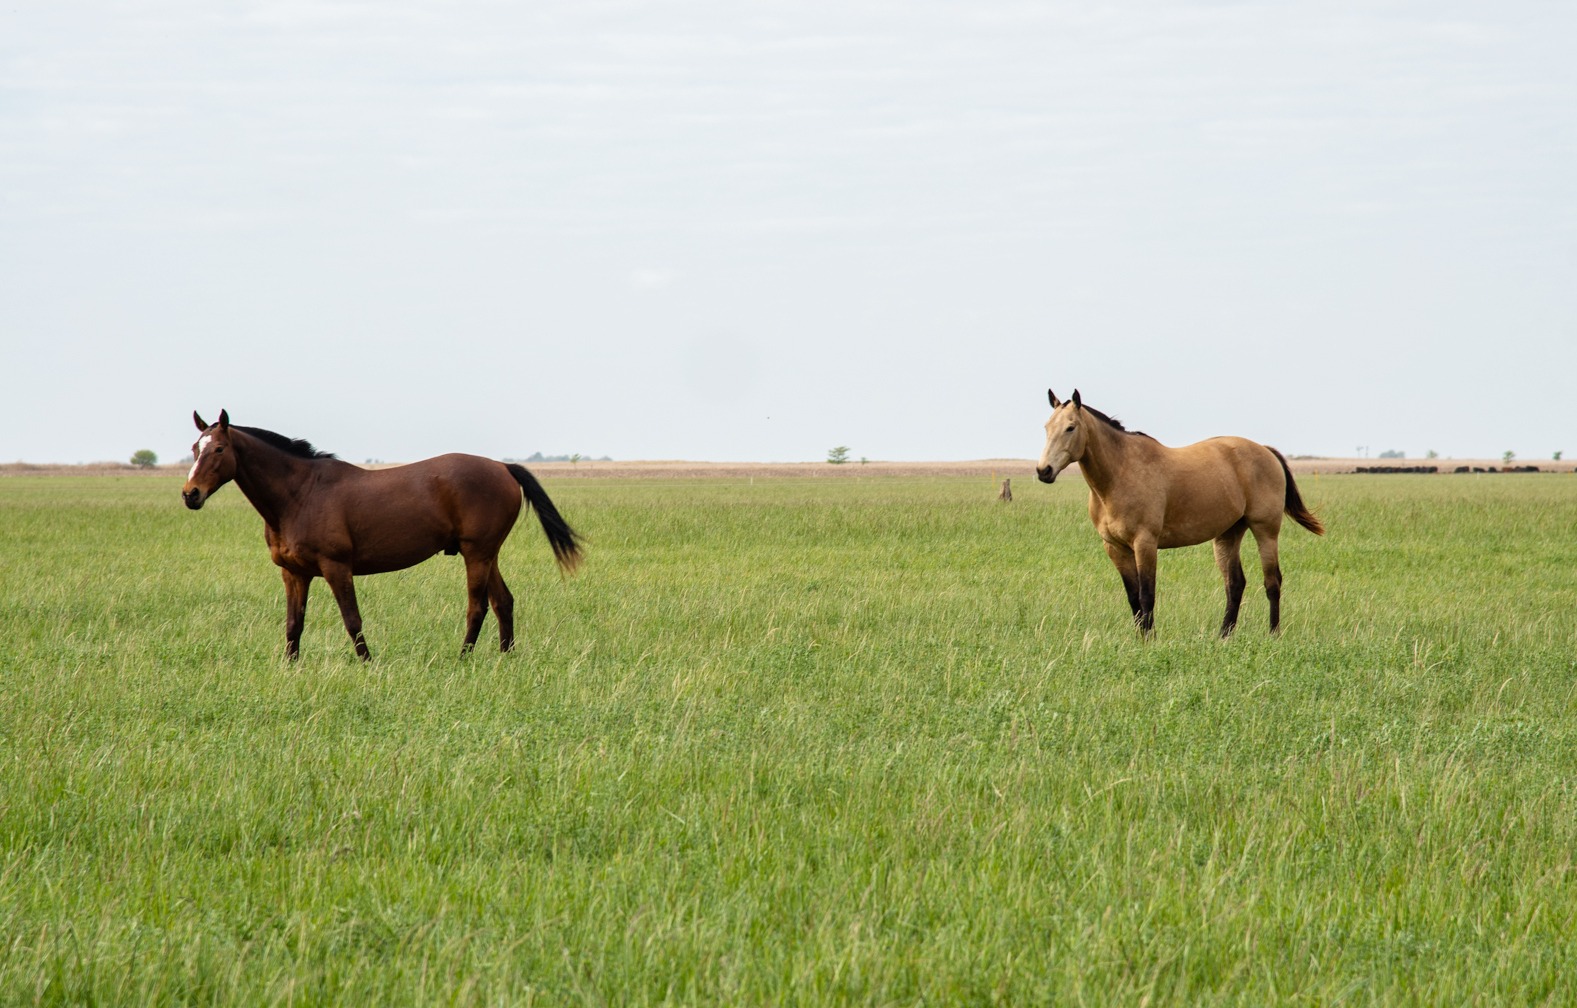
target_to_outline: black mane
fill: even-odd
[[[309,442],[303,439],[293,439],[269,430],[238,425],[232,425],[236,429],[267,443],[271,446],[296,457],[309,460],[318,459],[337,459],[335,454],[318,450]]]
[[[1128,431],[1121,421],[1097,409],[1081,403],[1081,409],[1089,413],[1118,431],[1135,436],[1151,438],[1151,436],[1139,431]]]

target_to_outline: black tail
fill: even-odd
[[[580,546],[581,538],[561,516],[536,478],[525,467],[512,463],[505,463],[506,467],[522,488],[525,498],[536,513],[552,549],[558,564],[564,573],[572,573],[577,569],[583,558]]]
[[[1297,523],[1316,535],[1323,535],[1325,530],[1321,521],[1305,505],[1298,490],[1288,462],[1278,450],[1271,448],[1283,468],[1286,481],[1285,510]]]

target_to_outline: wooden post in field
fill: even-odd
[[[1005,478],[1002,482],[1001,489],[998,496],[998,500],[1002,501],[1011,502],[1012,498],[1012,494],[1010,486],[1011,478]]]

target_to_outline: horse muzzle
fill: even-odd
[[[1051,466],[1039,466],[1036,471],[1037,478],[1044,483],[1050,484],[1054,482],[1056,478],[1056,470]]]
[[[195,510],[201,509],[206,499],[206,494],[199,488],[193,488],[191,489],[182,491],[182,499],[188,509]]]

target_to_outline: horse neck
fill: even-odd
[[[1084,454],[1077,460],[1087,485],[1100,496],[1107,496],[1117,485],[1122,471],[1129,463],[1130,450],[1133,437],[1091,417]]]
[[[279,528],[282,522],[295,508],[310,482],[314,462],[294,456],[250,435],[232,430],[231,443],[238,455],[234,482],[270,527]]]

